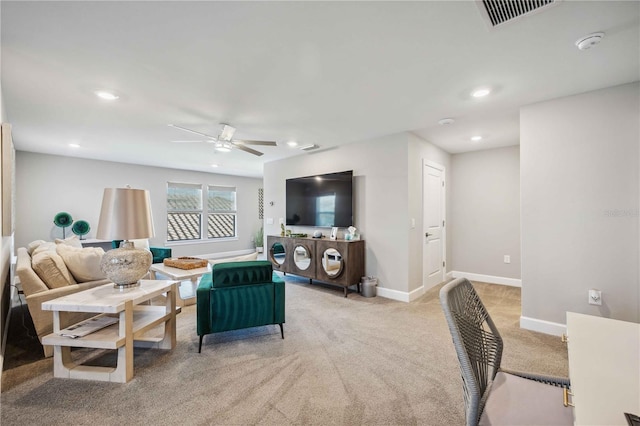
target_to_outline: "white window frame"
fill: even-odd
[[[206,212],[205,215],[206,219],[203,224],[203,235],[206,235],[208,241],[216,241],[232,239],[236,239],[238,235],[237,192],[237,188],[234,186],[207,185],[205,193],[205,203],[204,207]],[[233,223],[234,227],[232,236],[218,237],[209,237],[209,228],[208,219],[210,214],[217,214],[232,215],[234,218]],[[233,209],[223,210],[209,210],[209,192],[212,190],[217,190],[223,192],[232,192],[234,195]]]
[[[238,240],[238,212],[237,187],[211,184],[176,182],[168,181],[167,185],[165,206],[166,210],[167,225],[165,231],[167,232],[166,239],[166,245],[195,244],[234,240]],[[169,240],[169,235],[168,231],[169,225],[169,214],[180,214],[178,213],[193,214],[198,214],[200,218],[199,238],[195,239]],[[177,210],[169,208],[169,190],[172,188],[183,188],[198,189],[200,192],[200,209],[186,210]],[[229,214],[234,216],[234,223],[233,236],[223,237],[215,237],[209,238],[209,227],[208,222],[209,214]],[[208,200],[210,190],[216,190],[234,192],[234,209],[224,210],[209,210]]]

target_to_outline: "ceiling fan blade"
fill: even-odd
[[[233,142],[234,142],[245,145],[251,145],[272,146],[277,146],[277,143],[274,141],[267,141],[247,140],[242,140],[234,139]]]
[[[178,129],[195,134],[209,138],[216,140],[217,140],[217,137],[213,136],[203,133],[186,128],[177,125],[171,124],[168,126]]]
[[[234,147],[238,149],[252,154],[257,156],[261,156],[264,154],[263,153],[245,146],[244,145],[232,143]]]

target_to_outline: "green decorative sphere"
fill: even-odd
[[[91,230],[90,226],[88,222],[83,220],[79,220],[75,222],[74,222],[72,227],[72,231],[75,235],[82,236],[87,234]]]
[[[54,221],[53,221],[56,226],[64,228],[72,225],[73,219],[71,215],[69,213],[65,212],[60,212],[54,217]]]

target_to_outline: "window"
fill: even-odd
[[[227,238],[236,236],[236,192],[235,188],[213,186],[209,186],[207,194],[207,207],[208,212],[207,221],[207,238]]]
[[[237,235],[236,218],[237,214],[236,207],[236,191],[235,187],[206,186],[206,192],[201,184],[178,183],[169,182],[167,188],[167,241],[186,241],[231,238]]]

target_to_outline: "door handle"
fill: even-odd
[[[426,234],[425,232],[425,237],[427,237],[427,238],[432,235],[434,235],[427,232]]]

